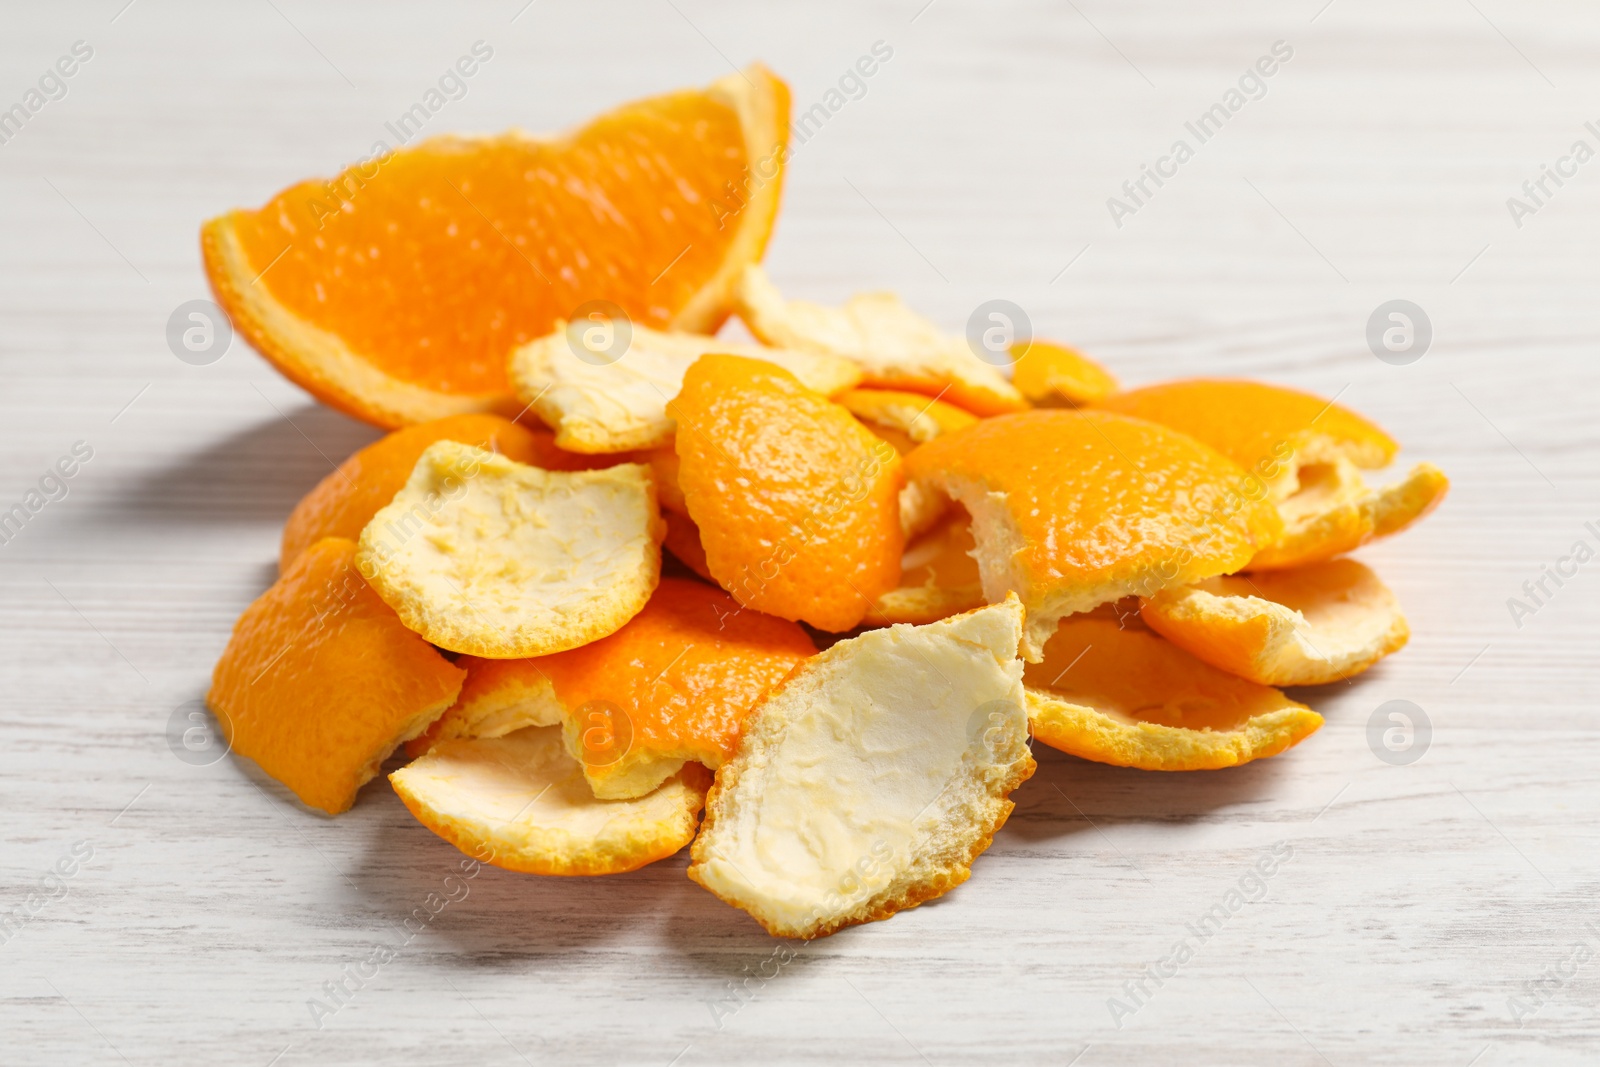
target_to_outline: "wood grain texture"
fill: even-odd
[[[1196,6],[1167,0],[747,5],[703,2],[321,5],[102,0],[8,8],[0,41],[0,104],[8,106],[78,39],[95,54],[0,153],[0,507],[16,502],[76,440],[95,450],[61,498],[0,549],[1,911],[24,906],[48,868],[83,840],[94,855],[0,950],[0,1060],[24,1064],[1006,1063],[1073,1064],[1584,1064],[1600,1056],[1600,962],[1569,963],[1575,942],[1600,951],[1595,709],[1600,563],[1589,563],[1519,628],[1504,603],[1597,522],[1600,162],[1587,163],[1518,228],[1505,203],[1600,119],[1600,12],[1577,2],[1307,0]],[[166,350],[164,324],[178,303],[205,295],[195,237],[201,219],[355,159],[477,39],[495,55],[428,130],[561,129],[606,106],[765,59],[810,108],[880,39],[894,54],[796,153],[768,268],[782,287],[817,300],[888,287],[955,330],[979,301],[1002,295],[1026,307],[1038,332],[1080,344],[1131,383],[1193,373],[1253,375],[1340,396],[1454,477],[1451,499],[1425,526],[1363,553],[1399,593],[1415,631],[1411,647],[1357,681],[1301,694],[1329,718],[1325,730],[1285,756],[1225,773],[1159,776],[1090,765],[1050,751],[971,881],[935,904],[805,946],[744,1001],[722,1000],[769,959],[777,943],[684,878],[684,857],[609,880],[557,881],[488,870],[409,942],[400,924],[455,870],[459,854],[416,824],[381,781],[337,821],[309,812],[243,760],[186,766],[166,742],[173,711],[200,696],[237,612],[272,579],[280,523],[297,498],[374,431],[314,405],[238,341],[219,363],[188,367]],[[1294,56],[1119,229],[1105,205],[1280,39]],[[1128,1018],[1107,1009],[1278,841],[1293,857]],[[1367,315],[1394,297],[1426,308],[1435,340],[1419,363],[1390,367],[1366,350]],[[1412,766],[1387,766],[1367,746],[1368,717],[1391,698],[1415,701],[1433,722],[1432,748]],[[318,1029],[306,1003],[381,943],[405,945]],[[1569,971],[1520,1024],[1507,1001],[1553,966]]]

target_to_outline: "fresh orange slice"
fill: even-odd
[[[1323,717],[1275,690],[1212,667],[1157,635],[1104,618],[1079,617],[1064,620],[1045,648],[1043,661],[1025,667],[1030,723],[1035,739],[1074,755],[1097,762],[1148,770],[1171,771],[1219,769],[1278,754],[1318,730]]]
[[[878,598],[865,621],[874,625],[898,623],[925,624],[980,607],[985,603],[978,566],[971,553],[975,550],[969,518],[964,511],[955,508],[953,514],[933,531],[909,543],[902,558],[900,587]]]
[[[1143,604],[1142,616],[1149,626],[1183,649],[1221,669],[1262,684],[1282,686],[1323,684],[1354,676],[1406,644],[1410,631],[1394,595],[1371,570],[1355,560],[1342,559],[1291,570],[1210,579],[1193,586],[1164,590]]]
[[[963,337],[947,334],[889,293],[859,293],[838,309],[803,301],[786,301],[755,263],[744,268],[735,293],[737,311],[753,334],[767,344],[844,357],[861,366],[866,384],[936,396],[980,416],[1021,410],[1029,406],[1020,393],[995,367],[976,356]]]
[[[769,363],[728,355],[707,355],[694,364],[671,407],[678,424],[679,479],[691,518],[698,524],[710,572],[741,604],[783,618],[806,622],[823,630],[844,631],[859,623],[877,597],[897,587],[902,547],[898,498],[904,479],[899,454],[864,428],[846,409],[805,388],[793,375]]]
[[[518,872],[565,876],[600,875],[628,872],[676,853],[693,838],[711,776],[702,766],[688,764],[647,796],[629,800],[600,800],[593,796],[577,763],[564,749],[559,728],[530,727],[493,739],[442,741],[426,754],[390,775],[392,786],[410,811],[423,825],[475,859]]]
[[[1159,589],[1237,570],[1281,532],[1281,521],[1271,503],[1246,499],[1235,490],[1244,474],[1236,464],[1194,439],[1146,421],[1100,411],[1037,410],[992,418],[925,444],[905,458],[910,478],[962,503],[970,514],[984,593],[991,604],[1016,591],[1028,611],[1023,657],[1036,662],[1060,618],[1129,595],[1151,595]]]
[[[1388,536],[1410,527],[1439,506],[1448,490],[1449,480],[1437,467],[1419,462],[1401,482],[1375,489],[1368,487],[1355,466],[1341,457],[1333,462],[1303,466],[1299,472],[1299,490],[1278,505],[1286,527],[1280,540],[1258,552],[1247,568],[1253,571],[1292,568],[1331,559],[1378,538]]]
[[[276,583],[245,609],[215,670],[208,700],[235,752],[252,759],[309,805],[333,814],[349,809],[360,787],[375,776],[383,760],[401,743],[419,734],[454,702],[466,674],[406,627],[369,587],[355,567],[355,543],[328,537],[300,553]]]
[[[435,442],[422,453],[404,489],[363,528],[358,559],[362,573],[408,626],[442,648],[490,658],[522,658],[576,647],[614,632],[643,607],[659,580],[660,542],[664,535],[648,467],[624,463],[595,471],[555,472],[519,464],[503,456],[448,440]]]
[[[898,390],[859,388],[843,392],[835,400],[904,454],[917,445],[933,439],[941,434],[966,428],[978,421],[978,417],[954,405],[920,394]],[[883,432],[888,431],[896,436],[889,436]]]
[[[350,456],[298,503],[284,526],[279,568],[282,572],[302,550],[323,537],[342,537],[355,541],[371,518],[403,488],[423,450],[438,440],[452,440],[502,454],[518,462],[553,470],[587,469],[617,462],[623,457],[588,457],[562,451],[555,446],[553,435],[546,431],[532,430],[492,414],[469,414],[443,418],[393,432]]]
[[[539,139],[517,130],[494,136],[433,138],[347,170],[332,182],[306,181],[285,190],[259,210],[237,210],[207,222],[201,230],[206,271],[218,299],[242,334],[285,375],[325,402],[359,418],[390,428],[471,411],[516,412],[505,364],[512,349],[546,333],[591,301],[609,301],[642,325],[713,333],[729,312],[731,291],[743,266],[760,259],[776,215],[787,148],[789,93],[783,82],[758,64],[700,90],[681,91],[625,105],[560,138]]]
[[[1332,401],[1293,389],[1251,381],[1216,379],[1186,379],[1133,389],[1111,395],[1095,405],[1101,409],[1145,419],[1181,431],[1217,450],[1248,471],[1258,494],[1262,490],[1281,501],[1297,490],[1299,470],[1306,465],[1330,463],[1341,457],[1364,469],[1388,466],[1398,449],[1398,444],[1376,425]]]
[[[1026,715],[1018,654],[1022,609],[1014,599],[924,626],[894,626],[840,641],[801,666],[752,711],[736,755],[719,769],[687,875],[720,898],[750,914],[774,936],[813,938],[852,924],[881,920],[960,886],[1013,808],[1008,795],[1036,769],[1026,739]]]
[[[686,370],[704,354],[716,352],[763,360],[788,370],[806,386],[828,397],[844,392],[861,380],[861,370],[850,361],[829,355],[731,342],[700,334],[657,331],[633,324],[625,347],[613,333],[610,348],[594,352],[582,340],[592,327],[571,332],[563,322],[555,332],[517,349],[511,356],[510,375],[517,393],[555,432],[558,446],[581,453],[607,453],[663,447],[672,443],[675,423],[666,409],[669,400],[680,391]]]
[[[1118,390],[1120,384],[1111,373],[1075,349],[1052,342],[1036,339],[1013,346],[1013,384],[1031,404],[1045,406],[1081,406],[1100,402]]]

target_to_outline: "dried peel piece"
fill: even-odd
[[[698,576],[709,582],[715,582],[708,565],[698,526],[687,514],[669,511],[664,513],[666,532],[663,547]]]
[[[562,321],[554,332],[517,349],[511,356],[509,374],[518,396],[556,431],[556,445],[578,453],[607,453],[669,446],[676,428],[667,403],[681,390],[685,373],[696,360],[707,353],[726,353],[764,361],[786,369],[811,390],[829,396],[844,392],[861,380],[861,371],[850,361],[827,355],[725,341],[701,334],[659,332],[634,323],[626,348],[619,352],[593,351],[582,342],[591,328],[573,329]],[[621,341],[614,335],[604,344],[621,348]],[[607,329],[620,329],[615,324],[605,323]]]
[[[1209,770],[1229,767],[1278,754],[1318,730],[1323,717],[1277,691],[1215,668],[1156,635],[1102,618],[1077,617],[1065,620],[1045,648],[1044,660],[1025,669],[1031,729],[1037,741],[1095,762],[1155,771]]]
[[[679,461],[674,443],[659,448],[643,451],[637,456],[637,460],[650,466],[656,482],[659,506],[664,510],[687,516],[687,507],[679,482]]]
[[[1145,421],[1101,411],[1037,410],[992,418],[923,445],[905,459],[911,479],[959,501],[970,512],[984,594],[991,604],[1016,591],[1028,610],[1022,655],[1035,662],[1062,617],[1129,595],[1151,595],[1159,589],[1237,570],[1281,533],[1281,520],[1271,503],[1246,498],[1235,490],[1245,473],[1222,455],[1189,437]]]
[[[356,540],[373,515],[403,488],[424,449],[438,440],[451,440],[500,453],[518,462],[553,470],[590,469],[612,461],[563,452],[555,446],[553,435],[544,430],[533,430],[491,414],[469,414],[446,417],[395,431],[351,455],[296,504],[284,527],[280,557],[281,573],[304,548],[326,536]]]
[[[681,428],[675,440],[680,462],[679,478],[689,512],[699,528],[710,572],[742,605],[835,632],[850,629],[864,617],[874,598],[896,587],[903,541],[897,497],[904,481],[901,457],[863,427],[845,409],[808,389],[782,368],[742,357],[714,354],[695,362],[672,406]]]
[[[1400,532],[1426,516],[1441,503],[1450,486],[1447,477],[1437,467],[1427,463],[1417,464],[1401,482],[1375,489],[1368,486],[1354,464],[1340,457],[1329,463],[1305,465],[1298,470],[1299,490],[1278,504],[1285,528],[1281,539],[1257,553],[1246,568],[1253,571],[1294,568],[1334,558],[1378,538]]]
[[[968,515],[959,511],[932,531],[908,544],[901,562],[901,582],[898,588],[878,598],[866,620],[871,625],[884,625],[896,623],[925,624],[983,606],[985,602],[977,563],[972,554],[975,548]]]
[[[577,764],[565,750],[558,727],[529,727],[495,739],[441,741],[422,757],[389,775],[393,787],[412,814],[427,828],[475,858],[509,870],[546,875],[602,875],[631,871],[678,852],[693,837],[711,773],[690,763],[649,795],[627,801],[595,799]]]
[[[463,655],[456,660],[456,666],[466,671],[466,678],[456,702],[423,733],[406,745],[407,756],[414,759],[426,752],[437,741],[471,738],[494,738],[531,726],[561,725],[563,711],[548,676],[539,668],[537,659],[488,659]]]
[[[1035,339],[1013,346],[1013,383],[1029,402],[1043,406],[1080,406],[1100,402],[1118,390],[1120,384],[1111,373],[1073,348],[1047,341]]]
[[[737,754],[718,771],[702,831],[694,843],[689,876],[721,899],[748,912],[774,936],[813,938],[849,925],[885,918],[959,886],[1013,808],[1007,796],[1035,770],[1026,742],[1021,670],[1016,654],[1022,620],[1021,604],[1012,600],[922,627],[894,626],[840,641],[802,666],[763,701],[749,717]]]
[[[922,394],[897,390],[870,388],[855,388],[838,395],[835,400],[904,454],[917,445],[933,439],[943,433],[964,429],[978,421],[978,417],[960,408]],[[910,447],[901,447],[902,441]]]
[[[1149,626],[1176,645],[1216,667],[1267,686],[1319,685],[1354,676],[1405,645],[1410,631],[1394,595],[1369,568],[1353,560],[1341,559],[1290,570],[1209,579],[1194,586],[1165,590],[1143,603],[1142,616]]]
[[[442,648],[489,658],[520,658],[573,648],[613,632],[641,609],[658,583],[662,527],[647,466],[627,463],[596,471],[549,472],[454,442],[439,441],[424,451],[404,489],[362,531],[358,561],[362,573],[407,626]]]
[[[964,338],[946,334],[890,293],[856,294],[840,309],[802,301],[786,301],[757,264],[745,266],[735,292],[736,310],[754,335],[768,344],[844,357],[861,366],[866,384],[936,396],[980,416],[1025,409],[1028,405],[1016,388],[991,365],[974,354]]]
[[[398,745],[420,733],[454,701],[466,675],[403,625],[394,612],[370,589],[355,565],[356,544],[346,539],[327,538],[299,553],[282,577],[243,612],[216,667],[207,699],[235,753],[252,759],[308,805],[335,814],[350,808],[360,787],[375,776],[382,762]]]
[[[1097,408],[1152,421],[1182,432],[1214,448],[1250,473],[1257,490],[1281,502],[1298,488],[1298,471],[1307,465],[1331,463],[1342,458],[1364,469],[1388,466],[1399,447],[1379,426],[1330,400],[1293,389],[1253,381],[1222,379],[1184,379],[1119,392],[1097,403]]]

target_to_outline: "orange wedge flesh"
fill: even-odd
[[[1321,716],[1272,688],[1250,682],[1204,663],[1161,637],[1105,619],[1080,617],[1065,620],[1046,646],[1043,661],[1024,667],[1031,728],[1035,739],[1087,760],[1147,770],[1173,771],[1218,769],[1272,756],[1303,740],[1322,725]]]
[[[532,430],[494,415],[470,414],[444,418],[396,431],[350,456],[300,500],[284,525],[279,570],[284,570],[302,550],[323,537],[342,537],[355,541],[371,518],[403,488],[423,450],[438,440],[451,440],[500,453],[518,462],[553,470],[577,470],[609,465],[627,457],[588,457],[564,452],[555,446],[552,433]]]
[[[244,611],[215,670],[208,700],[235,752],[252,759],[308,805],[334,814],[346,810],[396,746],[420,733],[454,701],[466,675],[405,626],[366,584],[355,566],[355,543],[328,537],[303,551],[274,585]]]
[[[284,374],[325,402],[357,417],[390,428],[469,411],[516,411],[506,373],[507,355],[591,301],[610,301],[643,325],[713,332],[726,316],[739,270],[760,258],[775,218],[787,145],[789,95],[785,84],[761,66],[754,66],[701,90],[683,91],[625,105],[558,139],[536,139],[517,130],[496,136],[433,138],[354,166],[331,182],[309,181],[288,188],[259,210],[238,210],[206,222],[201,236],[207,274],[220,302],[242,334]]]
[[[574,876],[615,874],[630,871],[676,853],[692,840],[711,777],[706,769],[690,763],[648,796],[629,801],[595,799],[575,762],[563,749],[559,728],[535,726],[493,739],[443,741],[417,760],[390,775],[390,781],[409,810],[426,827],[472,857],[509,870],[545,875]]]
[[[1355,466],[1342,458],[1329,463],[1306,465],[1299,470],[1300,489],[1278,505],[1286,527],[1279,541],[1261,550],[1247,567],[1253,571],[1300,567],[1339,556],[1373,540],[1402,531],[1430,513],[1441,503],[1449,488],[1448,479],[1435,465],[1418,463],[1402,481],[1377,489],[1369,488]]]
[[[1341,680],[1361,672],[1406,644],[1410,630],[1393,594],[1370,569],[1355,560],[1342,559],[1291,570],[1209,579],[1194,586],[1163,591],[1143,604],[1142,615],[1149,626],[1183,649],[1221,669],[1265,685],[1315,685]]]
[[[908,544],[901,562],[901,580],[898,588],[878,598],[866,620],[872,626],[899,623],[925,624],[983,606],[984,601],[978,565],[971,553],[975,548],[968,516],[957,508],[950,518],[929,533]]]
[[[803,387],[792,375],[773,365],[736,356],[708,355],[695,362],[671,407],[678,424],[679,481],[691,516],[699,526],[710,572],[742,605],[837,633],[860,623],[875,598],[897,587],[902,547],[898,495],[904,483],[901,458],[856,421],[846,409]]]
[[[1146,419],[1181,431],[1211,446],[1250,472],[1264,490],[1280,500],[1295,491],[1297,471],[1304,465],[1330,462],[1341,456],[1361,468],[1380,468],[1392,461],[1399,445],[1375,424],[1331,401],[1293,389],[1249,381],[1213,379],[1186,379],[1129,390],[1107,397],[1096,405],[1100,409]]]
[[[1034,662],[1061,618],[1128,595],[1151,595],[1159,589],[1237,570],[1281,532],[1281,521],[1271,503],[1250,500],[1235,491],[1244,474],[1235,463],[1195,440],[1148,422],[1099,411],[1038,410],[993,418],[926,443],[905,459],[911,478],[961,502],[970,513],[985,597],[992,604],[1014,590],[1029,613],[1022,654]]]
[[[976,416],[951,404],[919,394],[896,390],[860,388],[846,391],[835,400],[904,454],[911,448],[900,448],[896,437],[889,436],[882,431],[889,431],[901,436],[913,446],[932,439],[944,433],[966,428],[979,420]]]
[[[1116,392],[1119,387],[1117,379],[1101,366],[1071,347],[1036,339],[1013,346],[1013,383],[1026,399],[1035,405],[1050,406],[1077,406],[1096,403]]]

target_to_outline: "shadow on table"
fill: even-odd
[[[101,516],[86,516],[88,521],[103,522],[107,510],[122,519],[162,525],[184,525],[200,522],[230,523],[268,521],[282,522],[302,496],[354,451],[377,439],[382,432],[320,405],[306,404],[287,411],[284,417],[271,415],[253,425],[179,457],[167,466],[137,473],[100,505]]]

